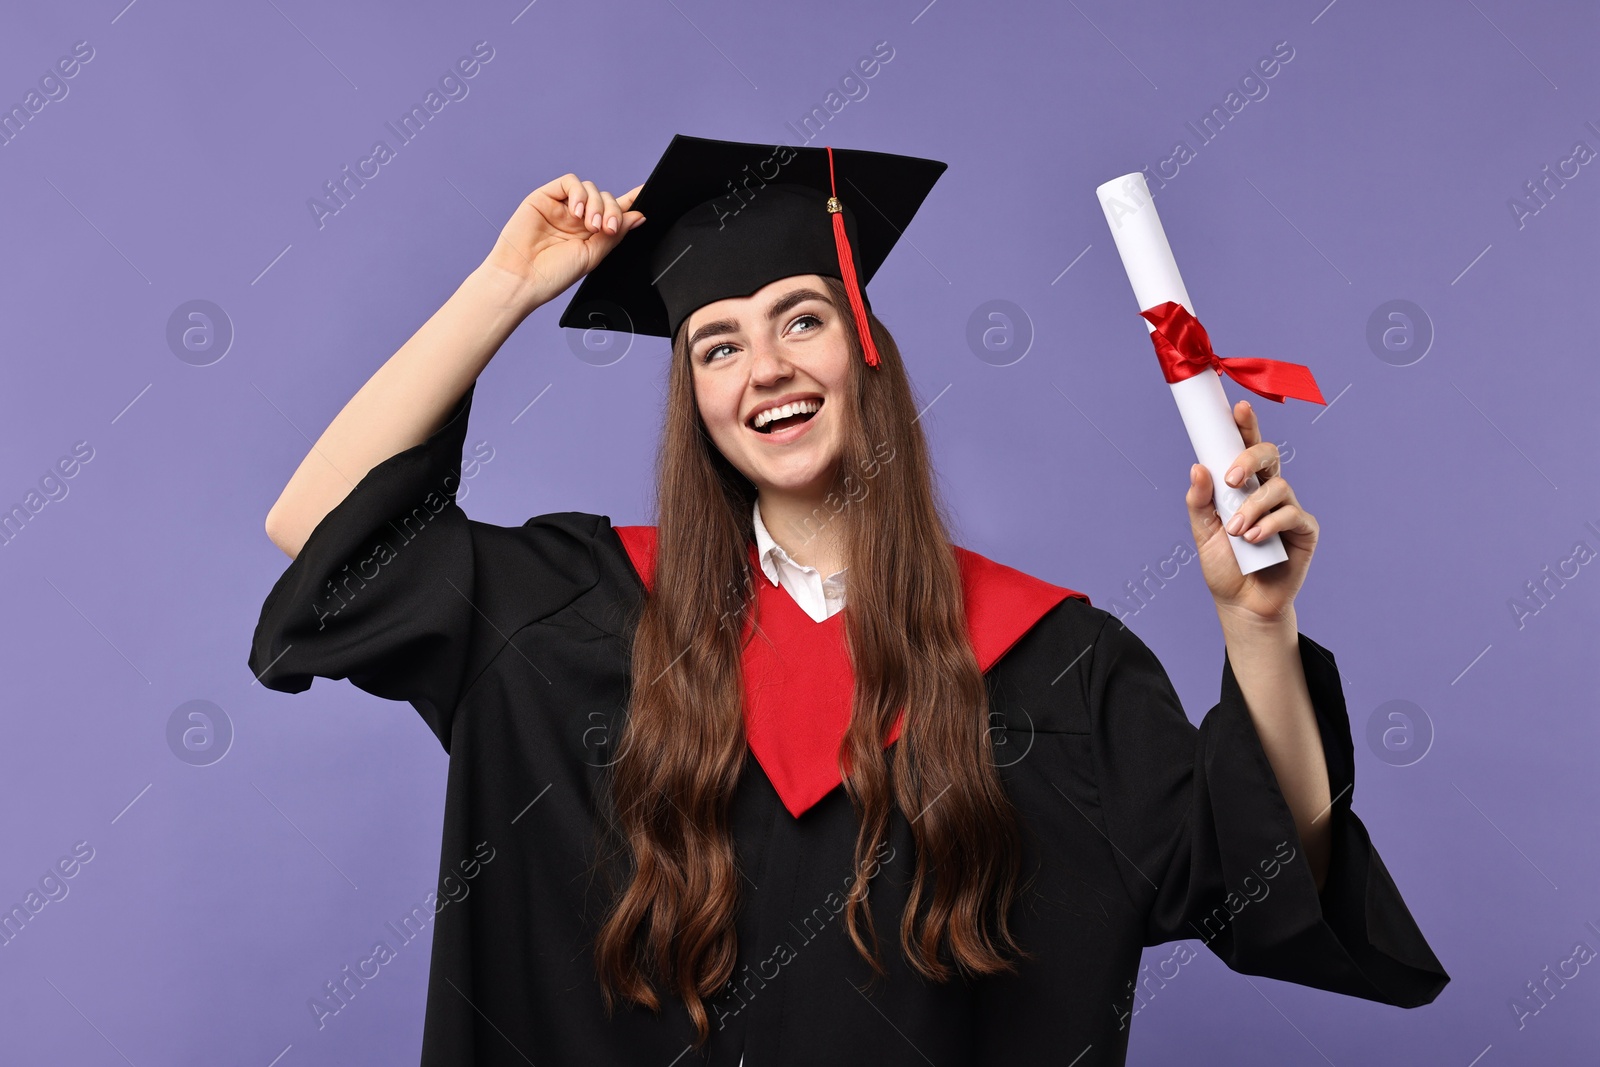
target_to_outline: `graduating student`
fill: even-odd
[[[449,754],[441,877],[490,847],[467,896],[436,913],[422,1055],[423,1064],[881,1064],[1122,1064],[1132,1015],[1150,990],[1136,984],[1142,947],[1179,940],[1206,945],[1233,969],[1408,1008],[1431,1002],[1448,980],[1351,807],[1354,758],[1339,672],[1331,652],[1298,632],[1294,604],[1319,535],[1245,402],[1235,412],[1247,447],[1236,463],[1263,480],[1241,509],[1244,526],[1282,534],[1289,561],[1242,577],[1215,512],[1206,468],[1195,466],[1185,503],[1225,641],[1219,701],[1195,728],[1150,648],[1084,594],[950,544],[903,356],[862,292],[944,168],[941,162],[871,152],[755,145],[677,137],[644,185],[617,198],[568,173],[520,204],[484,263],[348,403],[289,482],[266,521],[270,537],[294,559],[264,603],[248,664],[265,686],[292,694],[327,676],[414,706]],[[524,317],[586,275],[561,324],[672,337],[652,525],[614,526],[607,515],[559,511],[509,528],[469,519],[454,502],[475,379]]]

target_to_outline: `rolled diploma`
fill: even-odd
[[[1185,288],[1142,172],[1130,173],[1104,183],[1095,189],[1141,312],[1171,300],[1184,306],[1193,316],[1199,317]],[[1227,485],[1223,476],[1245,447],[1217,371],[1206,371],[1169,386],[1199,462],[1209,470],[1214,486],[1214,502],[1224,526],[1260,480],[1252,473],[1238,489]],[[1242,574],[1249,574],[1288,559],[1279,534],[1274,533],[1254,544],[1240,536],[1227,535]],[[1155,332],[1155,325],[1143,319],[1149,334]]]

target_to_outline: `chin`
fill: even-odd
[[[747,476],[760,489],[782,493],[786,495],[821,497],[829,491],[834,481],[836,463],[805,464],[801,469],[759,469]]]
[[[826,495],[832,479],[820,477],[802,479],[751,479],[758,489],[767,492],[774,492],[789,496],[808,498],[814,497],[819,499]]]
[[[723,453],[744,476],[762,492],[774,492],[789,496],[822,498],[831,490],[841,460],[842,448],[827,431],[832,428],[825,425],[811,427],[825,432],[799,435],[790,445],[754,440],[758,432],[747,427],[730,427],[734,441],[718,442]]]

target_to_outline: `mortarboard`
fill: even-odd
[[[840,278],[851,298],[868,364],[877,364],[877,353],[866,328],[864,286],[877,271],[947,165],[940,161],[872,151],[744,143],[675,135],[631,205],[646,216],[646,224],[629,233],[583,281],[559,319],[561,327],[608,329],[670,338],[694,310],[721,299],[747,296],[777,279],[802,273]]]

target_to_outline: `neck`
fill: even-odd
[[[772,539],[793,559],[802,565],[814,567],[825,577],[847,566],[843,551],[843,526],[848,512],[837,495],[831,500],[799,496],[763,489],[757,497],[763,523]]]

